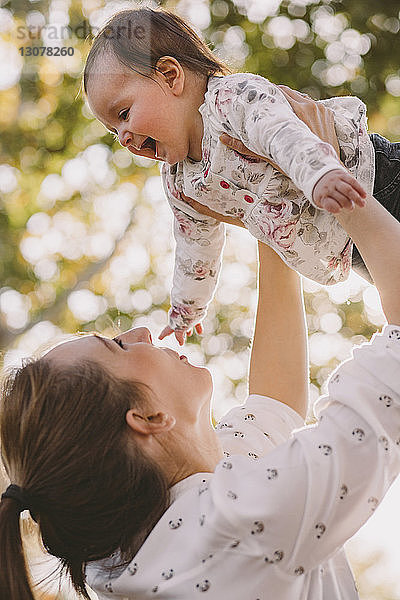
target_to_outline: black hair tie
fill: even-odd
[[[12,484],[7,487],[6,491],[2,494],[1,499],[7,498],[12,499],[17,502],[20,506],[20,512],[25,510],[29,510],[33,519],[36,521],[36,518],[32,509],[32,504],[28,494],[24,489],[19,486],[15,484]]]

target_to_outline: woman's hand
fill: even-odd
[[[193,208],[199,213],[212,217],[218,221],[242,227],[244,227],[243,223],[237,218],[230,217],[213,211],[204,205],[198,202],[191,198],[186,196],[181,192],[180,195],[182,199],[187,204]]]
[[[239,140],[228,135],[224,133],[218,138],[222,143],[227,146],[246,157],[255,158],[262,160],[266,162],[269,162],[266,157],[257,154],[250,150]]]

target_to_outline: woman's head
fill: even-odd
[[[126,331],[112,340],[96,334],[77,337],[56,346],[46,354],[46,359],[60,366],[68,364],[73,365],[85,361],[88,357],[103,367],[115,378],[126,381],[140,382],[146,386],[151,395],[152,404],[156,407],[176,416],[182,421],[189,423],[196,420],[199,409],[210,401],[212,390],[211,376],[208,370],[191,364],[184,355],[180,355],[172,349],[153,345],[150,331],[145,326]]]
[[[160,468],[149,459],[129,435],[125,415],[133,407],[142,412],[149,405],[145,386],[114,378],[97,363],[84,362],[63,366],[42,358],[18,371],[4,383],[1,416],[2,457],[10,480],[21,487],[29,498],[33,513],[39,524],[44,544],[50,553],[60,558],[70,573],[77,590],[84,591],[83,567],[87,561],[106,556],[120,548],[124,557],[132,557],[146,534],[168,506],[168,490],[166,478]],[[0,553],[0,590],[11,600],[30,598],[22,593],[23,577],[15,573],[16,566],[23,567],[18,520],[20,505],[8,498],[0,504],[0,538],[9,540],[6,547],[2,542]],[[10,526],[18,530],[6,533]],[[7,569],[12,570],[7,579]]]
[[[153,347],[147,328],[142,328],[120,335],[123,348],[114,341],[88,335],[58,345],[41,358],[18,369],[5,379],[2,389],[0,424],[3,462],[11,482],[21,487],[28,498],[31,512],[38,521],[45,546],[50,553],[60,558],[69,572],[77,590],[84,592],[84,566],[86,562],[107,556],[117,550],[121,552],[122,560],[130,560],[169,505],[168,487],[171,483],[164,470],[140,438],[165,437],[175,426],[176,418],[157,418],[163,410],[154,415],[157,408],[178,408],[190,388],[185,386],[186,373],[193,390],[192,396],[198,404],[209,402],[211,391],[210,377],[206,370],[189,365],[171,350]],[[0,503],[0,591],[11,600],[32,600],[24,570],[24,563],[19,530],[20,503],[8,498]],[[192,405],[190,410],[177,410],[178,420],[187,418],[195,412]],[[158,436],[146,436],[146,424]],[[181,383],[182,392],[178,392],[176,381]]]
[[[228,73],[227,67],[213,55],[207,46],[181,18],[167,11],[141,8],[122,11],[113,16],[96,36],[86,61],[83,78],[83,88],[92,111],[105,126],[117,135],[121,143],[134,153],[167,161],[171,164],[186,157],[196,155],[195,143],[198,137],[195,131],[198,106],[202,103],[208,76]]]

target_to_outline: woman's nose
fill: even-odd
[[[127,331],[123,334],[118,337],[126,340],[127,343],[136,343],[140,342],[152,344],[152,338],[150,330],[146,327],[138,327]]]

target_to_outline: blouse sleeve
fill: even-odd
[[[176,243],[173,282],[171,294],[171,307],[169,313],[169,325],[174,330],[188,330],[203,319],[216,288],[221,267],[223,249],[225,242],[225,225],[213,218],[199,213],[181,200],[177,191],[173,194],[170,188],[171,184],[163,178],[164,189],[174,215],[173,229]]]
[[[211,109],[216,123],[222,123],[223,131],[239,139],[252,151],[270,159],[281,168],[312,203],[312,192],[315,184],[324,174],[333,169],[346,170],[340,162],[333,147],[316,136],[304,122],[298,118],[280,89],[264,77],[250,74],[236,74],[221,79],[220,83],[214,88]]]
[[[226,456],[234,454],[244,454],[254,458],[259,458],[288,440],[293,430],[304,426],[304,420],[289,406],[275,399],[257,394],[251,394],[243,406],[234,406],[219,422],[215,427]]]
[[[354,350],[354,357],[340,366],[330,379],[328,396],[319,400],[317,407],[318,424],[301,428],[293,432],[289,440],[257,460],[238,455],[228,457],[219,463],[205,493],[201,495],[202,512],[210,514],[209,526],[215,528],[227,541],[236,538],[232,549],[257,555],[272,568],[278,568],[293,576],[300,576],[331,556],[361,527],[376,508],[400,470],[400,326],[387,325],[382,334],[377,334],[373,340]]]

